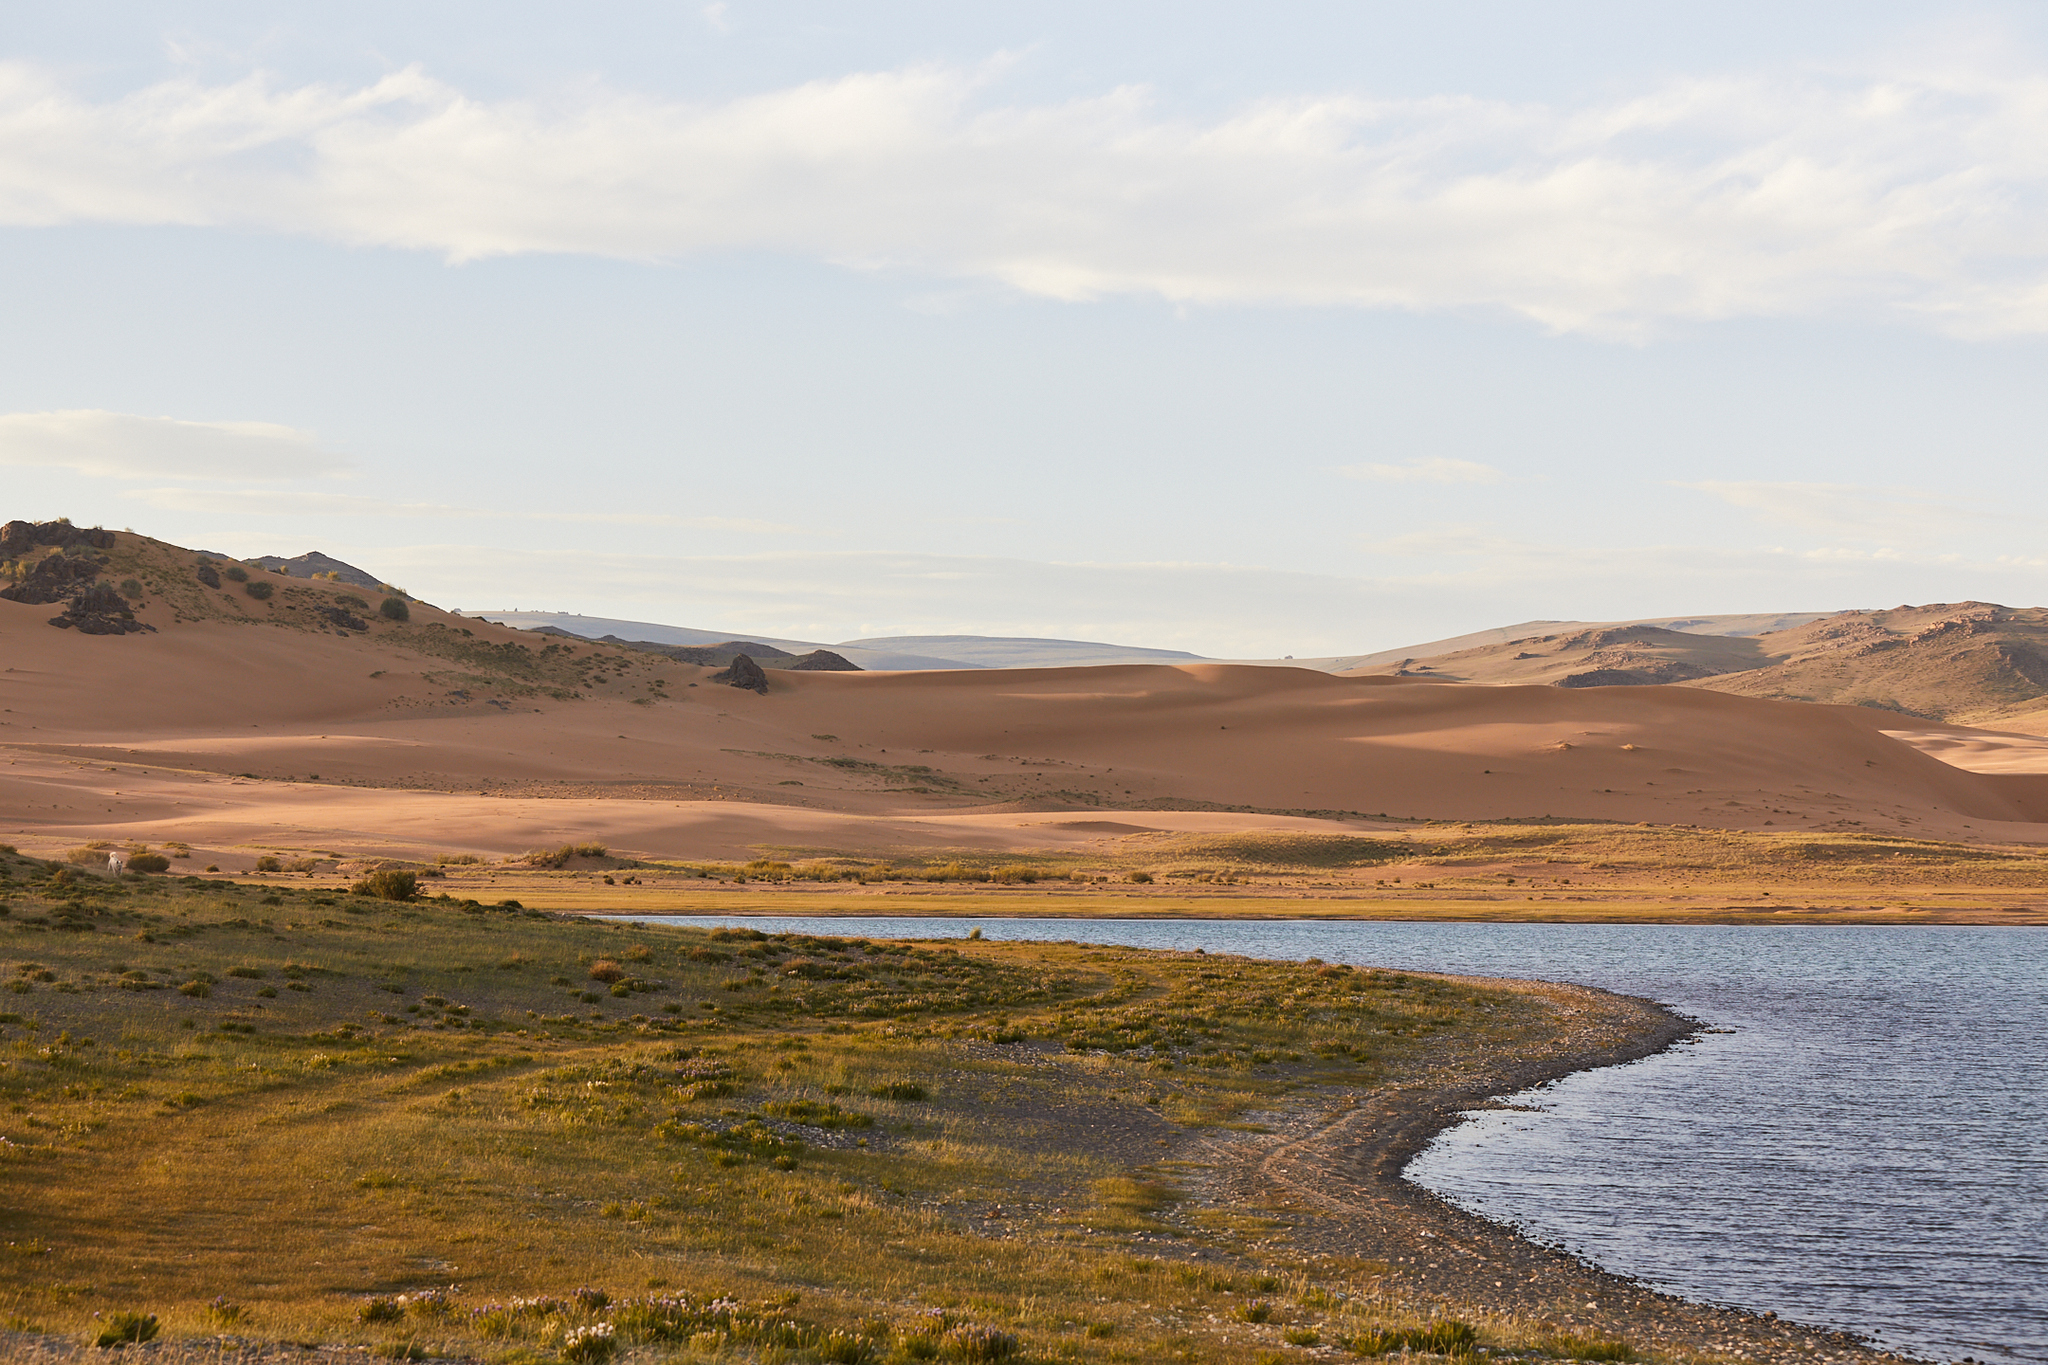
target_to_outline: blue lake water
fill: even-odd
[[[1959,927],[1666,926],[1229,921],[694,917],[649,920],[868,937],[959,937],[978,926],[987,938],[1081,941],[1576,982],[1656,999],[1728,1032],[1629,1065],[1579,1074],[1516,1098],[1538,1112],[1486,1111],[1439,1137],[1407,1174],[1455,1203],[1676,1294],[1866,1333],[1893,1349],[1942,1361],[2048,1362],[2048,935],[2038,930]]]

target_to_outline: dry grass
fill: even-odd
[[[155,1314],[171,1347],[227,1330],[254,1342],[320,1342],[514,1360],[601,1350],[575,1331],[610,1321],[629,1351],[687,1359],[966,1359],[1014,1341],[1030,1360],[1256,1360],[1310,1330],[1326,1339],[1427,1325],[1414,1312],[1185,1202],[1166,1157],[1177,1142],[1320,1083],[1415,1078],[1430,1039],[1481,1047],[1544,1036],[1551,1021],[1541,998],[1392,973],[1059,945],[897,943],[608,925],[447,898],[404,906],[315,889],[104,879],[0,854],[0,1307],[7,1324],[80,1342],[99,1314]],[[1261,1325],[1231,1316],[1258,1285],[1287,1281],[1299,1301]]]

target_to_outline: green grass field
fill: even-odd
[[[1399,1343],[1451,1310],[1417,1304],[1378,1266],[1319,1263],[1288,1248],[1286,1211],[1197,1198],[1189,1138],[1249,1132],[1274,1107],[1313,1100],[1320,1087],[1411,1083],[1474,1049],[1543,1045],[1556,1021],[1544,994],[1383,972],[1057,945],[894,943],[604,924],[448,897],[399,904],[339,892],[150,877],[117,881],[0,852],[0,1310],[9,1328],[86,1339],[153,1318],[160,1337],[359,1344],[391,1356],[594,1360],[616,1353],[690,1360],[1256,1360],[1306,1358],[1307,1342]],[[1478,1304],[1455,1307],[1494,1348],[1535,1348]]]

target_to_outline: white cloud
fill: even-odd
[[[97,222],[253,226],[347,242],[432,250],[459,260],[521,252],[569,252],[653,260],[737,248],[989,282],[1062,300],[1135,293],[1185,303],[1282,303],[1408,309],[1502,308],[1558,329],[1631,336],[1673,320],[1835,313],[1890,314],[1970,335],[2048,331],[2048,240],[2038,230],[2048,178],[2048,77],[1934,70],[1845,79],[1818,76],[1686,78],[1628,97],[1564,107],[1450,96],[1391,100],[1344,94],[1275,98],[1205,123],[1163,115],[1138,88],[1037,106],[998,103],[987,71],[938,66],[852,75],[715,103],[686,103],[599,89],[549,102],[475,99],[412,68],[361,88],[174,80],[102,102],[76,94],[41,68],[0,66],[0,223]]]
[[[321,450],[312,434],[277,424],[254,422],[203,422],[90,410],[0,414],[0,466],[64,468],[89,475],[124,478],[183,478],[213,480],[266,480],[330,473],[345,466],[341,457]]]
[[[619,512],[537,512],[422,502],[401,502],[348,493],[284,489],[141,488],[127,491],[124,495],[168,511],[250,517],[295,518],[317,517],[430,519],[435,520],[490,520],[631,526],[654,528],[729,531],[753,534],[807,534],[798,527],[746,518]]]
[[[1922,546],[2012,523],[2018,519],[1960,505],[1948,497],[1909,488],[1880,488],[1819,482],[1701,481],[1676,485],[1712,495],[1733,506],[1756,513],[1764,521],[1834,538]]]
[[[1401,464],[1370,463],[1341,467],[1340,472],[1351,478],[1369,482],[1463,484],[1491,484],[1501,481],[1501,471],[1487,464],[1442,457],[1429,457],[1411,460]]]

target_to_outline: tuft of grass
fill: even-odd
[[[122,1311],[109,1314],[95,1337],[94,1345],[102,1349],[145,1343],[155,1339],[159,1331],[159,1324],[156,1315]]]
[[[1561,1359],[1595,1362],[1622,1362],[1635,1360],[1637,1356],[1633,1348],[1623,1340],[1563,1334],[1544,1338],[1539,1345],[1546,1353]]]

